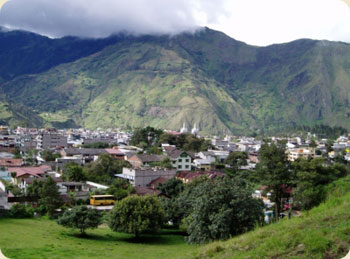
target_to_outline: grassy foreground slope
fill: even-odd
[[[54,222],[46,219],[0,219],[0,248],[4,255],[12,259],[19,258],[23,258],[27,259],[32,258],[186,258],[197,247],[186,244],[182,235],[177,232],[164,230],[157,235],[143,237],[139,240],[135,240],[133,235],[112,232],[108,227],[102,227],[98,229],[87,231],[89,237],[85,238],[80,238],[76,236],[77,232],[65,229]]]
[[[326,202],[297,218],[283,220],[276,224],[270,225],[231,239],[224,242],[214,242],[200,249],[200,253],[197,254],[197,258],[342,258],[350,251],[350,178],[345,178],[329,186],[330,196]]]

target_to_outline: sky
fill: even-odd
[[[137,34],[175,34],[185,31],[193,32],[204,26],[221,31],[234,38],[252,45],[264,46],[276,43],[283,43],[302,38],[350,42],[350,0],[195,0],[14,0],[8,1],[0,0],[0,6],[3,1],[5,2],[0,11],[0,25],[12,29],[20,29],[27,30],[52,37],[60,37],[70,35],[86,37],[105,37],[122,31]]]

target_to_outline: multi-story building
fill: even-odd
[[[294,161],[298,159],[299,158],[303,158],[305,159],[310,158],[315,156],[315,150],[312,148],[297,148],[295,149],[290,149],[287,151],[288,155],[288,160],[290,161]]]
[[[62,147],[66,148],[67,146],[67,136],[62,135],[58,134],[52,134],[42,133],[44,134],[39,134],[36,139],[37,141],[37,148],[38,150],[42,150],[59,147]]]
[[[115,175],[117,177],[123,178],[129,180],[129,181],[133,186],[140,187],[144,187],[148,186],[151,182],[158,178],[162,177],[167,179],[174,178],[176,175],[176,171],[175,169],[167,170],[169,169],[162,170],[164,169],[155,169],[127,168],[123,168],[123,172],[124,173]]]
[[[179,171],[191,171],[192,169],[192,162],[194,158],[194,156],[192,153],[176,149],[168,152],[167,153],[171,161],[173,167],[177,169]]]

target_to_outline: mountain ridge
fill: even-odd
[[[5,77],[0,69],[0,89],[5,102],[21,103],[38,118],[31,125],[46,126],[75,127],[82,126],[90,128],[105,127],[140,127],[148,125],[171,129],[179,129],[183,123],[200,125],[202,133],[223,134],[227,133],[242,134],[246,133],[277,131],[300,125],[327,124],[331,126],[338,125],[349,128],[350,124],[346,119],[350,116],[350,95],[347,93],[350,87],[350,45],[342,42],[332,42],[303,39],[283,44],[277,44],[265,47],[251,46],[235,40],[220,32],[206,28],[193,34],[185,33],[174,36],[116,36],[98,41],[97,47],[89,41],[73,38],[48,46],[43,43],[45,51],[52,51],[51,56],[42,62],[44,69],[34,69],[28,74],[24,68],[12,77]],[[69,50],[85,45],[77,55],[70,55]],[[57,55],[62,56],[58,64],[49,62]],[[33,63],[41,57],[34,55]],[[3,36],[0,32],[0,46]],[[62,46],[68,47],[62,53]],[[5,66],[4,62],[0,62],[0,67]],[[28,63],[20,59],[24,66]],[[0,48],[0,57],[4,55]],[[15,124],[16,120],[12,119],[11,123]]]

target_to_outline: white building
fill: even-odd
[[[188,152],[176,149],[168,152],[167,153],[172,163],[173,167],[177,169],[179,171],[191,171],[192,169],[192,162],[195,156]]]
[[[286,152],[288,152],[288,160],[290,161],[294,161],[298,159],[298,158],[302,158],[306,159],[310,157],[314,157],[315,155],[315,150],[310,148],[298,148],[294,149],[290,149]]]
[[[188,130],[186,126],[186,123],[183,123],[183,127],[181,128],[180,133],[188,133]]]
[[[114,176],[118,177],[129,180],[129,181],[133,186],[140,187],[145,187],[151,183],[154,180],[160,177],[167,178],[167,179],[174,178],[176,175],[176,171],[175,169],[167,170],[169,169],[162,170],[164,169],[147,169],[127,168],[123,168],[123,173]]]

